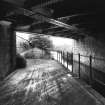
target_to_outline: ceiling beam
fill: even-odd
[[[12,4],[18,6],[22,6],[23,5],[25,0],[4,0],[4,1]]]
[[[44,7],[55,3],[65,1],[63,0],[52,0],[48,1],[38,5],[32,7],[31,10],[34,12],[36,12],[36,9],[39,8],[43,8]],[[10,12],[7,16],[15,14],[13,13],[16,12],[17,9],[13,10],[15,11]],[[22,7],[18,8],[18,10],[19,8],[21,12],[21,9],[25,11],[24,12],[28,13],[26,12],[28,12],[27,9],[21,8]]]
[[[53,32],[55,33],[59,33],[68,32],[71,30],[64,29],[63,30],[57,31]]]
[[[36,12],[36,9],[39,8],[43,8],[44,7],[55,3],[65,1],[63,0],[52,0],[48,1],[38,5],[32,7],[31,10],[34,12]],[[19,7],[16,8],[15,6],[16,9],[13,11],[9,13],[8,14],[7,16],[13,15],[16,11],[17,13],[17,9],[19,11],[23,10],[22,11],[24,10],[25,13],[28,13],[27,16],[28,14],[31,15],[31,11],[29,14],[29,11],[26,9]]]
[[[65,1],[63,0],[50,0],[48,1],[43,3],[32,7],[31,9],[34,11],[36,8],[42,8],[49,5],[56,4],[54,3]]]
[[[58,26],[52,26],[52,27],[44,29],[44,31],[52,30],[57,28],[61,28]]]
[[[58,18],[56,19],[59,20],[68,19],[68,20],[73,17],[76,17],[88,15],[91,13],[81,13],[79,14],[75,14],[71,15]]]
[[[84,16],[85,15],[89,15],[84,13],[82,14],[77,14],[66,16],[57,18],[58,21],[62,21],[63,19],[67,19],[68,20],[73,17]],[[52,26],[52,27],[44,29],[45,31],[55,29],[60,27],[58,26]],[[76,26],[80,24],[78,24],[73,24],[73,26]],[[40,21],[40,23],[41,23],[41,22]],[[34,23],[33,22],[33,24],[34,24]]]
[[[39,13],[35,12],[22,8],[19,8],[15,10],[15,13],[19,15],[23,15],[28,16],[34,19],[36,19],[40,21],[44,21],[50,23],[54,25],[68,29],[72,30],[76,30],[78,29],[74,26],[69,25],[60,21],[50,18]]]
[[[74,26],[69,25],[60,21],[47,17],[37,13],[38,14],[33,15],[32,17],[38,20],[47,22],[57,26],[61,27],[72,30],[76,30],[78,29]]]

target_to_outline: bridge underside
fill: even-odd
[[[8,71],[8,70],[13,69],[14,61],[16,53],[15,31],[30,32],[55,36],[59,36],[64,37],[78,39],[82,39],[88,36],[91,36],[99,40],[104,41],[105,37],[104,35],[105,31],[104,32],[105,20],[105,16],[104,11],[105,13],[105,8],[103,0],[79,0],[81,1],[75,0],[45,0],[47,1],[41,0],[3,0],[1,1],[0,2],[0,29],[1,33],[0,38],[0,57],[1,55],[0,60],[1,64],[0,67],[1,71],[6,70],[6,73],[1,73],[1,74],[4,78]],[[10,23],[9,25],[6,23]]]
[[[104,33],[104,26],[105,22],[104,17],[105,19],[105,13],[104,15],[105,9],[104,4],[105,4],[103,0],[78,0],[45,0],[47,1],[41,0],[18,0],[20,1],[14,0],[16,1],[10,0],[2,0],[2,1],[0,4],[0,12],[1,10],[0,18],[1,20],[5,20],[13,22],[16,26],[16,30],[23,31],[34,32],[48,34],[55,36],[71,37],[71,33],[74,37],[81,37],[81,33],[83,37],[84,35],[84,33],[91,33],[94,37],[99,37],[98,34],[103,33]],[[56,24],[53,20],[53,22],[47,18],[54,19],[67,24],[73,27],[68,29],[65,25],[61,25],[60,23]],[[53,28],[51,27],[55,27],[58,26],[57,31],[56,32],[56,28],[51,29]],[[75,30],[74,27],[74,25],[78,30],[80,31]],[[40,17],[38,19],[38,17],[40,13]],[[105,36],[100,36],[103,37]],[[44,19],[43,17],[44,15]]]
[[[93,55],[101,57],[105,57],[105,52],[104,47],[105,43],[105,28],[104,30],[105,24],[105,5],[104,0],[1,0],[0,3],[0,80],[2,80],[6,77],[9,72],[13,71],[16,63],[16,31],[36,33],[37,34],[49,35],[70,38],[74,39],[76,43],[73,50],[80,54],[80,53],[89,55]],[[68,75],[64,67],[54,61],[45,61],[46,65],[41,65],[46,72],[42,70],[38,71],[40,67],[35,72],[35,68],[29,67],[25,69],[20,70],[15,72],[8,77],[1,83],[0,92],[0,100],[3,104],[1,105],[11,105],[17,103],[16,105],[24,105],[22,104],[30,105],[30,101],[34,105],[34,104],[39,105],[39,104],[48,105],[44,103],[40,103],[47,99],[43,99],[43,95],[47,95],[45,98],[47,97],[49,101],[55,104],[59,103],[63,105],[100,105],[103,103],[98,99],[84,90],[73,78]],[[51,92],[58,98],[49,97]],[[104,65],[96,65],[100,67]],[[39,93],[40,89],[42,91],[42,93]],[[57,91],[55,95],[53,91]],[[38,84],[38,87],[35,91],[34,89],[37,87]],[[48,88],[49,87],[53,90],[49,90]],[[86,63],[84,59],[81,60]],[[51,77],[52,81],[49,81]],[[42,97],[43,101],[40,101]],[[99,40],[100,42],[96,44]],[[38,94],[38,97],[35,95]],[[47,70],[48,68],[49,66],[49,70]],[[33,77],[33,73],[35,74]],[[56,75],[58,76],[56,79]],[[34,95],[32,91],[34,91]],[[34,99],[36,96],[36,100]],[[105,99],[103,99],[103,97],[101,101]],[[51,67],[50,69],[49,64]],[[54,66],[57,65],[57,67]],[[80,65],[80,60],[79,63]],[[37,66],[39,65],[34,65]]]

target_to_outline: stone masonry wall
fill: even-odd
[[[13,65],[12,63],[15,61],[13,60],[15,55],[15,47],[14,49],[15,45],[16,44],[12,44],[14,43],[13,38],[14,40],[13,35],[14,34],[13,30],[12,30],[10,25],[12,24],[10,22],[0,21],[0,80],[2,80],[8,73]],[[14,55],[13,53],[14,50]]]

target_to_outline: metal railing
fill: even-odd
[[[70,72],[74,75],[72,76],[77,76],[78,78],[83,79],[88,83],[91,85],[92,85],[96,82],[103,86],[105,86],[105,71],[104,73],[105,65],[104,67],[105,63],[105,59],[104,58],[100,58],[94,57],[90,55],[90,56],[81,55],[80,53],[76,54],[71,53],[62,51],[53,51],[56,52],[56,56],[57,55],[55,59],[56,60],[63,65],[64,65],[68,70],[70,65],[71,65]]]
[[[49,50],[49,51],[51,54],[50,58],[55,60],[67,68],[68,71],[74,76],[79,77],[77,78],[85,80],[88,84],[93,85],[97,82],[99,84],[103,86],[105,86],[105,71],[104,73],[105,67],[105,59],[103,58],[101,58],[95,57],[91,55],[90,56],[79,54],[81,53],[76,54],[68,52],[53,50]],[[44,58],[42,56],[46,57],[45,56],[43,53],[43,50],[40,56],[42,57],[40,58]],[[34,59],[36,58],[31,58]]]

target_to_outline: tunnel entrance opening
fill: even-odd
[[[76,76],[82,79],[90,85],[104,96],[105,96],[104,88],[104,84],[105,80],[104,77],[104,73],[103,71],[99,71],[101,70],[100,65],[104,64],[104,59],[98,58],[95,56],[88,54],[90,55],[84,55],[86,54],[83,48],[82,44],[82,42],[80,43],[74,39],[62,38],[58,37],[54,37],[50,36],[50,40],[52,40],[53,46],[53,50],[55,51],[50,51],[51,55],[50,57],[55,60],[62,60],[59,62],[64,63],[63,65],[71,72],[73,76]],[[40,49],[35,49],[32,51],[29,52],[35,52],[35,53],[31,55],[29,54],[28,56],[26,53],[27,58],[30,59],[28,58],[34,59],[34,55],[37,51],[35,51]],[[21,38],[22,36],[19,38],[22,40],[24,40],[24,38],[25,38],[25,42],[27,39],[29,44],[28,40],[29,36],[27,35],[24,37],[22,38]],[[42,56],[44,55],[44,51],[38,51],[42,54],[40,55]],[[57,53],[60,53],[60,59],[58,56],[56,52],[58,51],[62,51]],[[25,54],[24,52],[23,55]],[[95,68],[97,67],[98,69]],[[26,39],[25,37],[26,37],[27,37]],[[82,48],[80,48],[81,46]],[[27,53],[29,53],[28,51]]]

